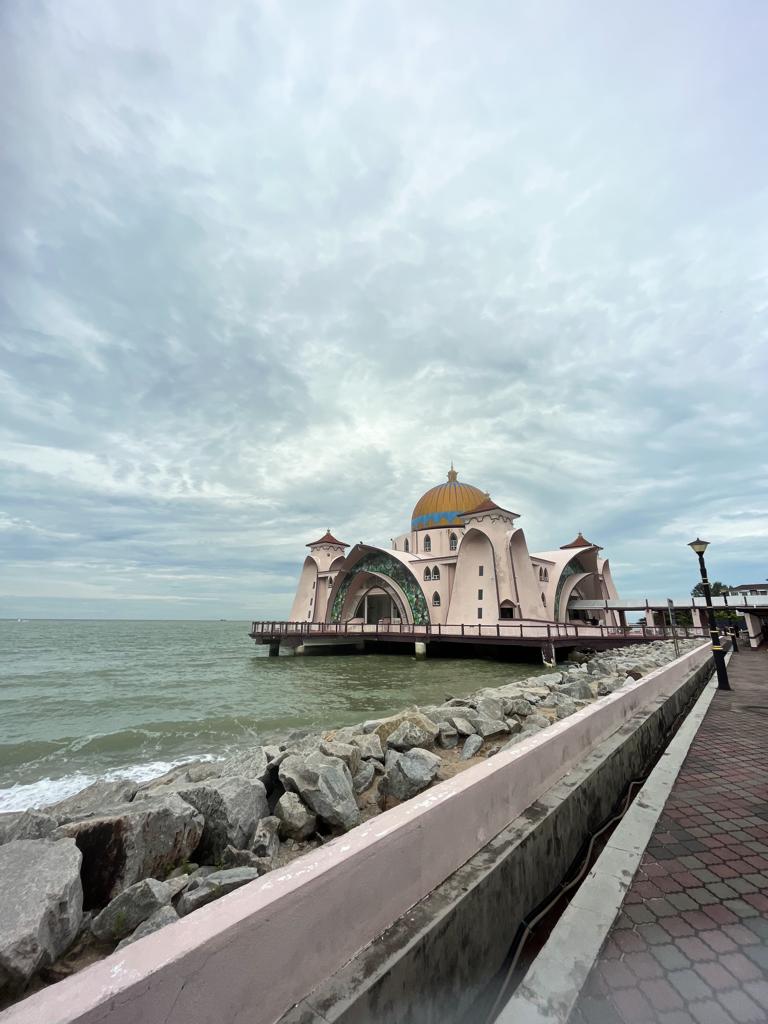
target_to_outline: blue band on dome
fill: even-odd
[[[429,528],[442,528],[454,526],[463,526],[463,522],[461,518],[461,513],[454,511],[442,511],[440,512],[427,514],[412,518],[411,525],[412,530],[417,530]]]

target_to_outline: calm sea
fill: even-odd
[[[461,695],[483,686],[497,685],[541,671],[540,666],[486,661],[441,659],[418,661],[408,656],[335,656],[270,658],[248,638],[246,622],[0,620],[0,811],[41,805],[73,793],[96,779],[128,774],[137,779],[152,777],[187,759],[224,757],[233,751],[278,737],[293,728],[335,727],[389,714],[410,703],[436,703],[447,693]]]

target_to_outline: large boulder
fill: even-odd
[[[81,854],[73,840],[67,839],[57,842],[42,840],[14,840],[0,847],[0,992],[11,994],[22,989],[38,970],[54,961],[67,950],[78,934],[83,914],[83,892],[80,876]]]
[[[286,791],[297,793],[316,815],[333,827],[345,831],[357,825],[360,820],[360,813],[355,797],[350,771],[342,760],[316,752],[305,755],[290,755],[279,765],[279,777]]]
[[[124,948],[141,938],[163,928],[167,925],[178,921],[179,917],[175,909],[169,905],[165,905],[158,910],[135,929],[131,935],[121,941],[116,948],[116,952],[120,952]]]
[[[482,737],[474,733],[466,738],[460,757],[461,760],[467,760],[476,755],[482,746],[483,745],[483,741]]]
[[[136,783],[126,778],[112,781],[96,782],[74,795],[45,808],[45,812],[56,819],[59,825],[81,820],[88,817],[101,816],[106,808],[110,808],[127,803],[133,800],[138,788]]]
[[[130,934],[142,923],[171,901],[172,889],[170,885],[152,878],[148,878],[136,883],[124,890],[101,911],[92,921],[91,930],[96,937],[104,941],[120,941]]]
[[[48,838],[56,828],[58,823],[51,815],[35,810],[29,810],[21,812],[11,812],[0,815],[0,845],[16,840],[27,840]]]
[[[384,760],[384,752],[380,738],[377,733],[371,733],[353,736],[350,742],[360,749],[362,759],[366,760],[369,759]]]
[[[516,715],[521,717],[525,717],[531,714],[533,710],[533,704],[521,697],[508,700],[505,703],[505,712],[507,716]]]
[[[259,868],[251,867],[238,867],[214,872],[205,877],[190,883],[179,899],[176,907],[178,914],[182,917],[252,881],[256,880],[259,876]]]
[[[317,828],[317,817],[303,803],[301,799],[296,793],[286,792],[279,799],[274,810],[275,816],[281,820],[280,834],[287,838],[298,840],[303,840],[314,834]]]
[[[246,849],[251,847],[259,820],[270,815],[265,787],[259,780],[233,775],[225,778],[210,779],[197,784],[176,788],[179,796],[198,811],[204,817],[204,828],[195,856],[197,862],[218,863],[226,847],[231,845],[237,849]]]
[[[414,726],[421,727],[430,738],[429,743],[434,742],[438,732],[438,727],[435,722],[425,716],[416,708],[410,708],[405,711],[385,719],[379,721],[373,730],[378,735],[383,747],[385,747],[389,738],[403,722],[411,722]]]
[[[476,704],[477,713],[484,718],[494,720],[498,720],[502,718],[504,714],[504,702],[501,698],[488,696],[478,697]]]
[[[386,770],[379,784],[379,792],[400,801],[407,800],[426,789],[433,782],[441,763],[441,758],[436,754],[424,749],[415,748],[395,756]]]
[[[582,678],[567,683],[560,687],[559,693],[564,693],[576,700],[585,700],[589,701],[594,699],[597,691],[596,685]]]
[[[256,747],[232,756],[222,764],[218,766],[218,775],[222,777],[229,776],[235,776],[252,780],[257,780],[266,786],[270,777],[270,761],[264,747]]]
[[[373,783],[376,772],[374,766],[372,759],[364,762],[359,770],[353,777],[353,789],[356,794],[360,794],[366,791]]]
[[[321,753],[331,757],[336,757],[342,760],[347,766],[352,776],[358,772],[362,757],[360,748],[356,745],[346,743],[335,740],[323,740],[319,748]]]
[[[448,722],[439,722],[439,732],[437,741],[439,746],[444,749],[451,749],[457,746],[458,742],[458,735],[457,730]]]
[[[187,861],[200,842],[204,824],[203,816],[175,792],[135,801],[106,813],[62,826],[52,835],[56,838],[69,837],[74,839],[83,856],[82,875],[85,910],[100,909],[127,887],[146,877],[164,877],[181,862]]]
[[[508,727],[504,721],[500,720],[493,720],[482,717],[478,717],[474,722],[475,732],[481,737],[485,738],[509,731]]]
[[[398,726],[387,738],[387,745],[393,749],[400,751],[406,751],[416,747],[424,748],[432,744],[439,734],[439,727],[425,718],[424,723],[410,719],[403,720]],[[424,724],[429,722],[429,727]]]
[[[459,736],[468,736],[474,734],[476,730],[474,724],[464,716],[453,715],[448,717],[447,720],[453,727]]]

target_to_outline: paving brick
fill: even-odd
[[[691,966],[691,962],[678,945],[670,943],[651,946],[651,953],[666,971],[680,970]]]
[[[739,1024],[765,1024],[765,1016],[762,1008],[752,1000],[746,992],[740,991],[733,991],[718,995],[718,1000]]]
[[[732,974],[728,972],[722,965],[723,964],[713,961],[694,964],[694,969],[705,982],[711,987],[714,992],[718,992],[727,991],[733,988],[738,987],[739,983]]]
[[[758,937],[749,929],[741,924],[731,924],[723,927],[723,932],[739,945],[754,945],[760,941]]]
[[[692,899],[688,893],[684,892],[680,893],[668,893],[667,900],[677,911],[692,910],[697,909],[697,903]]]
[[[628,1024],[655,1024],[656,1012],[640,990],[636,988],[620,990],[614,993],[612,998],[619,1012]]]
[[[698,933],[701,940],[707,944],[716,952],[720,954],[735,952],[738,948],[734,942],[725,933],[718,930],[709,930]]]
[[[756,916],[760,913],[755,907],[748,903],[743,899],[732,899],[724,901],[725,906],[740,918],[744,918]]]
[[[611,990],[636,986],[637,980],[635,976],[623,961],[612,960],[614,961],[605,961],[600,964],[598,970],[600,975]]]
[[[626,957],[624,962],[631,970],[638,980],[648,980],[661,977],[664,973],[664,970],[657,958],[650,953],[645,952],[631,954]]]
[[[759,980],[761,981],[748,982],[744,985],[744,989],[756,1003],[757,1003],[766,1011],[768,1011],[768,980]]]
[[[699,1024],[734,1024],[733,1019],[721,1005],[713,1000],[708,1000],[701,1002],[695,1002],[690,1004],[689,1009],[694,1020]]]
[[[719,925],[723,925],[736,923],[740,920],[734,913],[725,906],[721,904],[713,904],[702,908],[704,913]]]
[[[684,1008],[684,1003],[682,997],[669,983],[665,978],[639,982],[639,987],[652,1007],[659,1013]]]
[[[757,965],[741,951],[723,955],[719,958],[719,962],[736,978],[739,983],[749,981],[753,981],[759,979],[762,974],[761,968]]]
[[[670,943],[670,934],[662,927],[658,924],[639,925],[637,929],[637,933],[644,941],[650,947],[660,944]]]
[[[680,994],[686,1002],[705,999],[712,995],[710,987],[691,969],[673,971],[667,976],[670,982]]]
[[[714,960],[717,956],[716,952],[709,945],[705,943],[697,936],[690,936],[677,939],[676,945],[690,961],[694,963]]]

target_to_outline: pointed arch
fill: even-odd
[[[430,568],[426,567],[424,570],[423,577],[424,581],[431,581],[433,577]]]
[[[441,600],[440,595],[436,590],[432,596],[432,607],[441,607]]]
[[[458,538],[456,533],[451,532],[449,539],[449,549],[452,553],[458,549]]]
[[[435,566],[432,571],[432,581],[439,581],[441,577],[440,571],[438,566]]]
[[[423,549],[425,553],[431,552],[432,548],[432,544],[430,535],[426,534],[424,538],[423,545]]]

